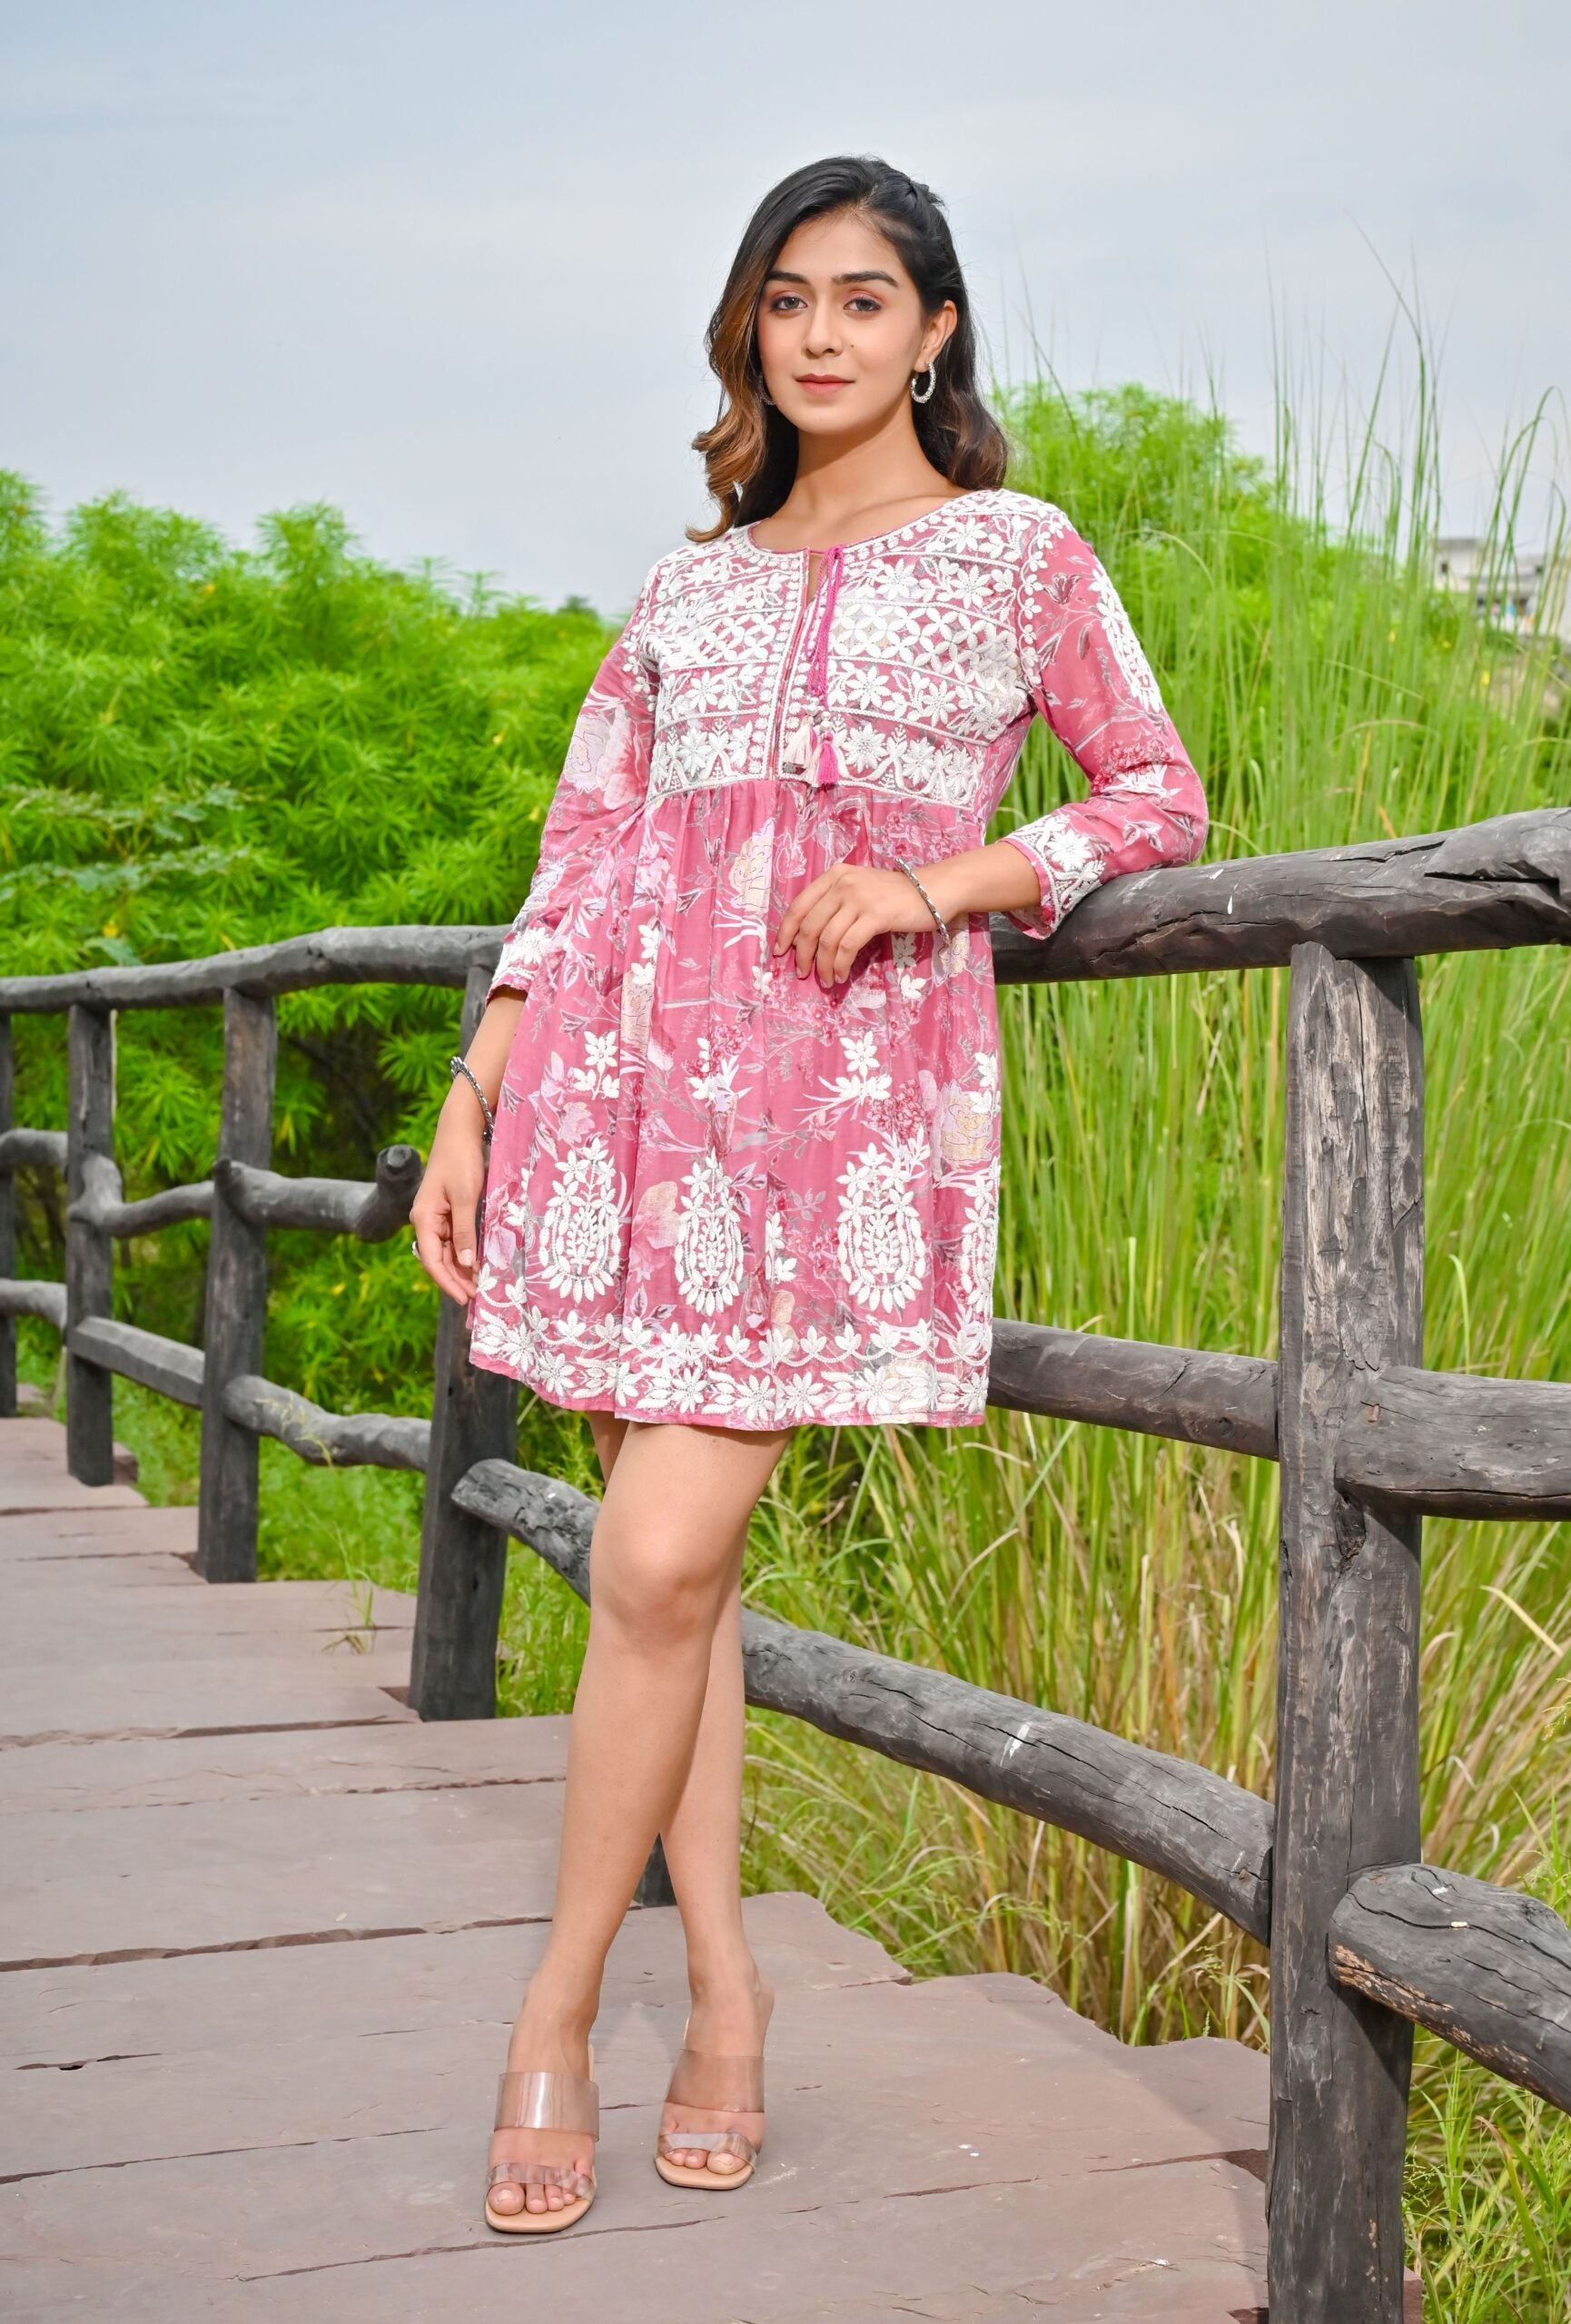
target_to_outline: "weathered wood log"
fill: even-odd
[[[29,1316],[49,1323],[63,1334],[65,1329],[66,1309],[66,1288],[64,1283],[29,1279],[0,1280],[0,1315],[8,1318]]]
[[[434,1370],[431,1440],[423,1510],[420,1561],[408,1700],[423,1720],[492,1717],[495,1712],[496,1656],[508,1549],[506,1531],[454,1501],[452,1489],[478,1462],[511,1458],[517,1444],[517,1385],[510,1378],[470,1365],[466,1310],[440,1294]],[[460,1014],[459,1049],[466,1050],[483,1013],[494,961],[471,968]]]
[[[450,927],[333,928],[193,960],[125,967],[105,967],[70,974],[0,978],[0,1008],[30,1012],[57,1011],[76,1004],[119,1009],[183,1006],[215,1002],[237,988],[263,998],[338,983],[462,984],[476,961],[493,969],[506,928],[469,925]]]
[[[70,1351],[104,1370],[126,1378],[183,1404],[199,1408],[202,1403],[204,1360],[203,1351],[123,1322],[103,1317],[87,1319],[70,1331]]]
[[[1344,1421],[1336,1460],[1337,1484],[1348,1494],[1417,1510],[1476,1517],[1563,1518],[1571,1515],[1571,1383],[1520,1381],[1390,1367],[1359,1374]]]
[[[1089,1724],[751,1611],[743,1612],[743,1645],[747,1699],[917,1768],[948,1777],[980,1796],[1081,1835],[1181,1885],[1263,1941],[1269,1934],[1272,1812],[1268,1803],[1200,1768],[1120,1738]],[[453,1489],[459,1505],[526,1541],[586,1600],[588,1596],[589,1541],[598,1503],[571,1487],[496,1459],[479,1463]]]
[[[258,1445],[256,1434],[231,1418],[223,1396],[232,1380],[262,1372],[267,1285],[265,1229],[242,1217],[224,1196],[215,1178],[206,1283],[197,1570],[208,1581],[248,1581],[255,1579],[258,1512]],[[270,1163],[277,1041],[275,1005],[272,1000],[232,989],[224,995],[224,1074],[218,1158],[264,1167]]]
[[[110,1157],[89,1157],[84,1193],[68,1206],[67,1218],[83,1220],[115,1241],[151,1232],[171,1224],[212,1216],[212,1187],[211,1180],[165,1189],[153,1196],[128,1203],[124,1200],[121,1174]]]
[[[1554,808],[1503,816],[1451,832],[1325,850],[1161,869],[1111,881],[1078,905],[1049,940],[1027,937],[1000,914],[992,921],[993,973],[1000,983],[1077,980],[1284,964],[1298,943],[1318,941],[1336,957],[1384,958],[1571,941],[1571,809]]]
[[[65,1133],[22,1128],[11,1128],[0,1132],[0,1175],[8,1176],[20,1169],[53,1169],[64,1174],[67,1165],[67,1138]],[[9,1051],[9,1031],[0,1037],[0,1050]],[[9,1100],[5,1100],[5,1110],[9,1110]],[[7,1069],[0,1065],[0,1073]]]
[[[15,1055],[10,1014],[0,1011],[0,1287],[11,1283],[16,1264],[16,1217],[14,1171],[15,1165],[8,1154],[19,1134],[12,1128],[15,1098]],[[0,1304],[0,1418],[15,1417],[17,1407],[15,1313]]]
[[[244,1375],[228,1382],[222,1399],[229,1420],[253,1433],[277,1439],[311,1464],[329,1467],[371,1465],[392,1469],[424,1471],[428,1458],[431,1423],[421,1418],[376,1413],[342,1414],[328,1412],[297,1393],[257,1376]]]
[[[1276,1458],[1276,1365],[1271,1360],[1194,1351],[993,1317],[988,1403],[1205,1444],[1272,1459]]]
[[[1452,2042],[1494,2071],[1571,2112],[1571,1928],[1545,1901],[1428,1865],[1409,1864],[1375,1868],[1361,1875],[1331,1915],[1329,1966],[1336,1980]]]
[[[385,1240],[407,1222],[422,1175],[422,1159],[414,1147],[395,1144],[378,1154],[375,1180],[369,1182],[282,1176],[226,1158],[214,1167],[228,1200],[242,1217],[257,1226],[309,1228],[329,1233],[351,1235],[366,1243]]]
[[[67,1219],[65,1258],[66,1316],[67,1471],[79,1482],[96,1486],[114,1482],[113,1375],[69,1351],[70,1329],[90,1318],[113,1313],[113,1243],[94,1224],[70,1216],[69,1206],[85,1192],[94,1166],[113,1158],[114,1108],[114,1035],[113,1016],[105,1010],[76,1004],[70,1011],[68,1040]]]
[[[1423,1072],[1417,981],[1411,962],[1341,961],[1317,943],[1293,952],[1288,1046],[1279,1393],[1281,1532],[1277,1810],[1271,1940],[1272,2112],[1268,2251],[1272,2324],[1400,2324],[1403,2283],[1402,2175],[1412,2028],[1330,1979],[1329,1924],[1351,1879],[1368,1867],[1419,1856],[1418,1716],[1419,1518],[1359,1507],[1337,1489],[1334,1458],[1359,1365],[1409,1364],[1421,1355]]]
[[[1571,809],[1542,809],[1497,818],[1454,831],[1367,844],[1153,871],[1116,881],[1083,901],[1048,942],[1027,938],[1000,914],[992,921],[994,970],[999,982],[1057,981],[1284,964],[1296,943],[1316,940],[1339,957],[1380,957],[1571,941]],[[133,967],[106,967],[71,975],[0,978],[0,1010],[51,1011],[77,1003],[116,1008],[175,1006],[214,1000],[236,985],[268,995],[337,982],[461,983],[471,965],[493,966],[505,929],[478,927],[332,929],[200,960]]]

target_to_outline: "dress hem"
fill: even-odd
[[[799,1413],[786,1422],[760,1426],[738,1419],[734,1411],[647,1406],[622,1400],[606,1402],[593,1394],[571,1395],[552,1393],[528,1373],[476,1354],[471,1348],[468,1358],[471,1367],[511,1379],[558,1409],[583,1413],[599,1412],[627,1421],[715,1426],[763,1434],[796,1427],[900,1426],[979,1427],[986,1418],[986,1404],[973,1414],[951,1412],[891,1414],[865,1411]]]

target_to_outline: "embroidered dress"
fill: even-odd
[[[1102,880],[1198,854],[1207,829],[1203,793],[1111,580],[1060,509],[1004,487],[966,493],[890,533],[823,552],[768,550],[746,527],[659,559],[585,699],[542,834],[538,869],[503,947],[492,989],[526,994],[498,1103],[472,1322],[472,1362],[526,1382],[553,1403],[625,1415],[764,1429],[804,1422],[975,1423],[985,1409],[1001,1147],[995,1000],[985,914],[939,933],[879,937],[831,991],[769,948],[784,910],[802,886],[838,862],[923,864],[981,844],[1039,711],[1081,767],[1091,793],[1008,835],[1036,869],[1041,901],[1009,918],[1041,938]]]

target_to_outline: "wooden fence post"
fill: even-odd
[[[0,1164],[0,1279],[15,1277],[16,1264],[16,1220],[15,1172]],[[16,1415],[16,1320],[8,1315],[0,1318],[0,1418]],[[0,1138],[14,1127],[15,1066],[12,1025],[9,1011],[0,1011]]]
[[[265,1227],[242,1219],[222,1191],[222,1173],[215,1176],[206,1283],[197,1570],[209,1581],[252,1581],[256,1571],[259,1442],[254,1433],[229,1420],[223,1406],[224,1389],[235,1376],[262,1372],[267,1286]],[[274,1000],[231,989],[224,995],[224,1071],[218,1156],[264,1169],[271,1164],[277,1033]]]
[[[450,1496],[455,1484],[478,1461],[515,1457],[517,1389],[510,1378],[470,1366],[465,1309],[441,1295],[435,1357],[431,1436],[426,1478],[418,1600],[411,1654],[409,1702],[423,1719],[488,1718],[495,1714],[496,1652],[508,1552],[506,1531],[455,1508]],[[466,1049],[485,1008],[494,966],[489,961],[469,971],[460,1023],[459,1049]]]
[[[1402,2178],[1412,2033],[1408,2023],[1330,1981],[1328,1925],[1351,1882],[1369,1866],[1418,1860],[1418,1673],[1420,1521],[1362,1506],[1339,1492],[1332,1474],[1338,1434],[1360,1367],[1421,1364],[1423,1265],[1423,1063],[1417,982],[1413,962],[1341,960],[1314,942],[1293,950],[1288,1045],[1280,1387],[1281,1548],[1277,1812],[1272,1885],[1271,2033],[1272,2126],[1268,2198],[1271,2324],[1400,2324],[1403,2292]]]
[[[113,1374],[70,1353],[70,1333],[84,1320],[113,1314],[114,1240],[101,1229],[69,1214],[87,1187],[92,1160],[100,1156],[113,1159],[114,1109],[114,1029],[112,1012],[76,1003],[69,1010],[65,1260],[66,1318],[67,1469],[76,1482],[92,1485],[110,1484],[114,1477]]]

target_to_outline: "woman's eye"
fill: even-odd
[[[849,303],[852,307],[864,312],[877,313],[880,310],[880,302],[867,294],[857,294]]]

